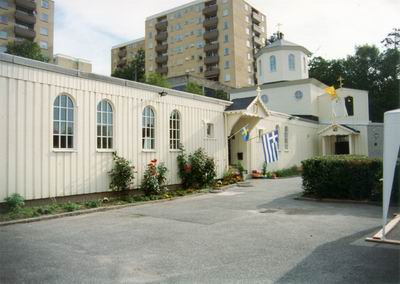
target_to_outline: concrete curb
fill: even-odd
[[[372,205],[377,206],[381,206],[381,202],[365,201],[350,200],[336,199],[332,199],[326,198],[320,199],[316,198],[306,197],[299,196],[294,198],[295,200],[306,201],[318,202],[325,203],[334,203],[353,204]]]
[[[238,183],[233,184],[227,185],[222,187],[214,188],[209,189],[209,193],[220,193],[231,188],[237,187],[238,185]]]
[[[120,205],[108,206],[90,209],[79,210],[71,212],[67,212],[58,214],[50,215],[45,215],[38,217],[22,219],[15,220],[3,222],[0,222],[0,227],[19,224],[24,224],[42,221],[55,219],[74,216],[84,215],[94,213],[114,210],[118,209],[122,209],[127,207],[131,207],[150,204],[161,203],[181,199],[192,197],[201,196],[209,193],[208,191],[201,192],[184,196],[179,196],[171,198],[159,200],[146,201],[126,204]]]

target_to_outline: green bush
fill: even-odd
[[[47,215],[55,213],[56,210],[59,209],[59,205],[55,203],[51,205],[48,205],[37,208],[37,213],[41,215]]]
[[[110,189],[116,191],[128,190],[134,179],[134,172],[133,170],[134,168],[129,161],[122,157],[120,157],[115,153],[113,153],[114,166],[113,169],[109,172],[110,178],[111,176]]]
[[[168,170],[163,163],[157,165],[157,160],[155,159],[148,164],[142,181],[141,188],[145,194],[146,195],[148,196],[157,194],[161,193],[164,189],[166,180],[166,174]]]
[[[7,206],[9,210],[16,210],[20,209],[25,206],[25,201],[23,197],[19,194],[18,193],[14,193],[9,197],[5,198],[5,201]]]
[[[268,163],[266,162],[264,162],[262,168],[262,174],[263,176],[267,176],[267,172],[268,174],[267,169]]]
[[[184,150],[178,155],[178,172],[180,177],[182,181],[182,186],[187,189],[188,188],[203,188],[208,186],[212,184],[216,175],[216,168],[215,164],[214,159],[208,156],[201,147],[192,154],[188,155],[187,156]]]
[[[382,177],[382,160],[378,159],[374,159],[362,156],[353,156],[343,155],[341,156],[332,156],[316,157],[302,162],[303,171],[302,175],[303,179],[303,187],[305,195],[320,198],[330,198],[360,200],[375,200],[381,196],[382,189],[382,185],[380,181]]]
[[[276,176],[279,177],[284,177],[299,176],[301,173],[301,169],[299,167],[295,166],[292,167],[287,169],[284,169],[275,171]]]
[[[244,174],[246,170],[245,169],[241,163],[242,162],[238,162],[236,166],[237,170],[238,170],[240,175],[243,180],[244,178]]]
[[[91,201],[86,201],[85,204],[86,207],[91,208],[96,208],[101,206],[101,201],[99,200],[89,200]]]
[[[63,205],[63,209],[68,212],[72,212],[80,209],[80,205],[76,204],[76,203],[69,202]]]

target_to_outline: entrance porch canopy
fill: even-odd
[[[233,104],[228,107],[225,112],[227,119],[227,133],[231,135],[239,131],[243,127],[247,126],[248,130],[251,131],[257,124],[261,120],[269,116],[269,112],[265,105],[258,96],[254,97],[249,97],[232,100]]]
[[[322,153],[323,155],[334,154],[332,150],[330,151],[328,151],[329,146],[332,149],[331,142],[332,144],[332,137],[348,136],[349,148],[349,154],[354,154],[354,136],[359,135],[360,131],[357,130],[346,125],[343,125],[333,124],[319,131],[318,134],[322,139]]]

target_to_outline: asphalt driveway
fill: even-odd
[[[99,213],[0,228],[0,283],[233,283],[400,283],[400,247],[364,242],[365,237],[370,236],[380,228],[381,208],[376,206],[347,204],[321,203],[293,200],[301,190],[301,179],[294,178],[272,181],[256,181],[252,188],[234,188],[222,194],[211,194],[156,204],[152,204]]]

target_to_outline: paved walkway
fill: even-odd
[[[272,181],[256,181],[252,188],[234,188],[222,194],[198,196],[159,204],[152,204],[99,213],[0,228],[0,283],[7,283],[220,283],[399,283],[400,248],[393,245],[384,245],[364,242],[365,237],[370,236],[379,229],[381,210],[378,206],[306,202],[292,199],[301,192],[301,180],[297,178]]]

